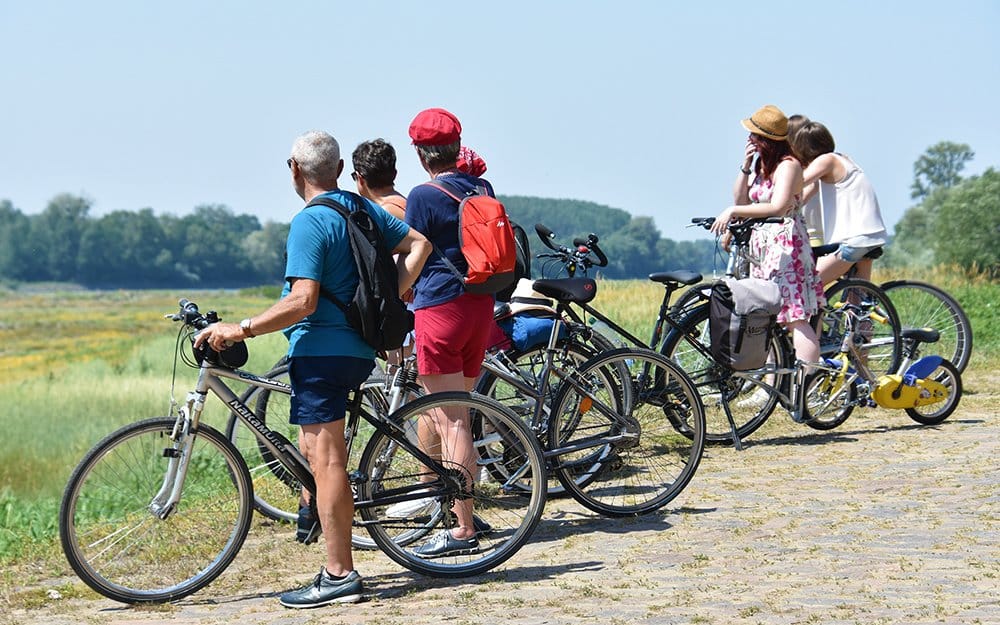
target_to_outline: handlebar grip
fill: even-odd
[[[555,250],[557,249],[551,241],[555,238],[555,234],[549,228],[542,224],[538,223],[534,225],[536,233],[545,246]]]
[[[591,246],[591,250],[595,253],[599,261],[596,266],[604,267],[608,265],[608,259],[601,249],[597,246],[595,241],[595,244]]]

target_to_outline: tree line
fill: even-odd
[[[53,198],[40,214],[26,216],[8,200],[0,200],[0,284],[47,281],[76,283],[93,288],[233,288],[281,283],[283,276],[285,243],[289,224],[269,221],[263,224],[253,215],[236,214],[225,205],[200,205],[186,216],[157,215],[150,209],[117,211],[98,217],[90,216],[91,201],[79,196],[64,193]],[[961,172],[975,154],[968,145],[941,141],[927,150],[914,164],[913,198],[917,203],[904,214],[881,262],[889,266],[926,266],[949,263],[975,267],[996,279],[1000,273],[1000,174],[991,167],[980,175],[963,179]],[[725,269],[725,259],[712,240],[679,241],[663,238],[650,217],[629,215],[626,211],[586,201],[518,196],[500,196],[513,220],[526,227],[534,254],[546,251],[534,233],[534,225],[541,222],[558,234],[559,241],[568,246],[574,238],[597,234],[610,263],[598,273],[613,279],[644,278],[652,272],[683,268],[709,273]],[[558,269],[534,258],[533,276],[556,277]]]
[[[90,216],[91,202],[80,196],[61,194],[52,199],[39,215],[25,215],[8,200],[0,200],[0,282],[9,286],[24,282],[71,282],[94,288],[233,288],[280,283],[283,278],[285,245],[289,224],[270,222],[262,223],[253,215],[237,214],[224,205],[200,205],[186,216],[156,215],[149,207],[138,211],[115,211],[99,217]],[[610,278],[643,278],[651,272],[683,267],[710,272],[713,268],[713,258],[718,256],[712,241],[678,242],[661,238],[650,217],[633,217],[624,211],[588,202],[516,196],[501,196],[512,218],[526,227],[534,255],[545,249],[534,233],[534,224],[543,222],[559,234],[560,241],[569,245],[575,237],[596,233],[611,262],[600,274]],[[535,259],[532,273],[541,278],[544,265]],[[586,232],[579,230],[580,215],[588,215]],[[555,278],[558,269],[551,266],[547,275]]]

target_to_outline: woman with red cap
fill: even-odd
[[[407,197],[405,222],[426,236],[434,245],[435,252],[427,261],[414,287],[416,350],[420,381],[428,393],[444,391],[471,391],[480,370],[492,325],[494,296],[466,292],[463,283],[446,261],[463,274],[467,267],[459,245],[458,203],[439,187],[424,183],[414,188]],[[466,171],[485,172],[485,162],[471,151],[461,152],[461,124],[455,116],[444,109],[436,108],[420,112],[411,123],[409,132],[422,166],[434,181],[447,187],[451,194],[462,197],[475,190],[494,196],[491,184],[476,175],[458,169],[460,155]],[[477,475],[478,456],[473,444],[469,413],[465,411],[440,411],[428,415],[436,435],[434,441],[420,441],[425,450],[441,447],[443,458],[463,468],[471,488]],[[452,509],[456,522],[454,528],[443,530],[414,551],[426,557],[439,557],[476,552],[479,548],[478,537],[490,531],[489,525],[473,515],[472,498],[458,501]]]

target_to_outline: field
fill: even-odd
[[[29,294],[6,293],[0,302],[0,406],[0,422],[7,434],[0,443],[0,561],[3,583],[0,606],[30,607],[37,595],[13,590],[31,579],[65,575],[68,571],[57,546],[56,520],[57,503],[70,471],[83,453],[108,432],[129,421],[168,413],[171,395],[181,402],[194,379],[194,371],[178,362],[175,381],[173,353],[178,329],[162,315],[175,311],[179,295],[198,302],[204,310],[215,308],[225,320],[237,320],[270,304],[272,296],[251,292],[122,292]],[[973,323],[976,345],[966,379],[967,404],[987,413],[996,396],[996,371],[1000,362],[1000,324],[996,317],[1000,286],[952,272],[939,272],[918,277],[946,288],[962,302]],[[661,294],[657,286],[641,282],[602,282],[597,305],[643,338],[647,334]],[[284,352],[285,340],[278,334],[252,340],[250,370],[264,370]],[[225,414],[216,406],[207,419],[214,425],[224,424]],[[81,584],[71,582],[60,591],[71,596],[85,592]],[[986,475],[986,491],[996,496],[994,479]],[[753,483],[734,486],[754,490]],[[881,275],[879,281],[897,277]],[[796,435],[808,434],[798,427]]]

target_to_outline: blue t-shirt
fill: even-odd
[[[456,298],[465,292],[461,281],[445,264],[438,252],[444,253],[458,271],[464,274],[467,264],[460,250],[458,238],[458,203],[436,187],[425,183],[414,188],[407,197],[405,222],[424,235],[436,248],[426,262],[414,287],[414,308],[419,309],[441,304]],[[461,197],[477,187],[485,188],[492,197],[495,192],[488,181],[462,173],[456,173],[438,177],[438,182],[443,182],[454,195]]]
[[[338,212],[325,206],[315,206],[302,209],[292,220],[287,241],[286,281],[282,294],[283,299],[290,291],[289,278],[304,278],[314,280],[345,304],[352,300],[359,281],[357,268],[352,255],[345,221]],[[320,295],[316,311],[283,331],[289,340],[289,356],[351,356],[361,358],[374,358],[375,352],[348,323],[342,309],[326,298]],[[359,209],[354,198],[362,199],[373,220],[382,231],[386,245],[392,250],[407,234],[410,227],[368,200],[341,190],[333,190],[322,195],[337,201],[352,211]]]

